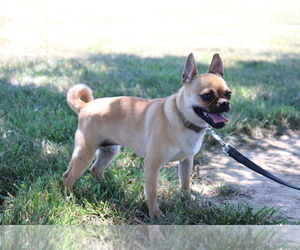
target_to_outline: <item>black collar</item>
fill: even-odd
[[[194,124],[185,118],[185,117],[177,105],[176,101],[175,99],[175,104],[177,112],[177,113],[181,119],[185,127],[194,131],[198,133],[202,130],[206,128],[207,127],[200,127]]]

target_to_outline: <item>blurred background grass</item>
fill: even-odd
[[[130,0],[125,2],[116,0],[108,1],[77,0],[73,1],[61,1],[55,0],[50,2],[34,0],[25,1],[13,0],[1,0],[1,58],[8,57],[32,57],[41,56],[62,58],[78,56],[82,53],[122,53],[133,54],[143,57],[161,57],[165,55],[178,56],[184,56],[191,51],[198,54],[198,60],[209,55],[211,50],[218,50],[225,55],[226,60],[231,61],[230,55],[233,51],[251,60],[257,55],[273,60],[277,53],[299,53],[299,24],[300,20],[299,3],[293,0],[261,1],[214,0],[210,1],[159,1],[155,0],[147,3]],[[234,58],[240,59],[235,53]],[[271,58],[267,57],[272,52]]]

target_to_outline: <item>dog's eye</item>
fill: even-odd
[[[227,92],[225,95],[225,96],[229,101],[231,98],[232,92]]]
[[[203,94],[199,96],[205,101],[210,101],[214,99],[214,95],[211,93],[206,93],[208,94]]]

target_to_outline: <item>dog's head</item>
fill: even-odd
[[[223,64],[219,54],[215,54],[212,59],[208,72],[204,74],[198,74],[193,54],[190,54],[187,58],[184,68],[182,78],[184,86],[185,104],[187,108],[193,111],[194,115],[203,120],[214,128],[222,128],[228,120],[223,114],[225,112],[229,112],[231,108],[230,102],[231,92],[224,79]]]

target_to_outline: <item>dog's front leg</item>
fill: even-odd
[[[190,157],[185,159],[179,162],[178,168],[178,172],[180,181],[180,185],[182,189],[188,192],[190,191],[190,176],[192,171],[193,161],[193,156]]]
[[[144,161],[145,171],[145,194],[148,205],[149,214],[152,218],[156,217],[158,218],[162,216],[163,214],[161,210],[159,208],[157,201],[157,188],[158,182],[159,170],[162,164],[153,157],[152,159],[147,159],[147,156]]]

